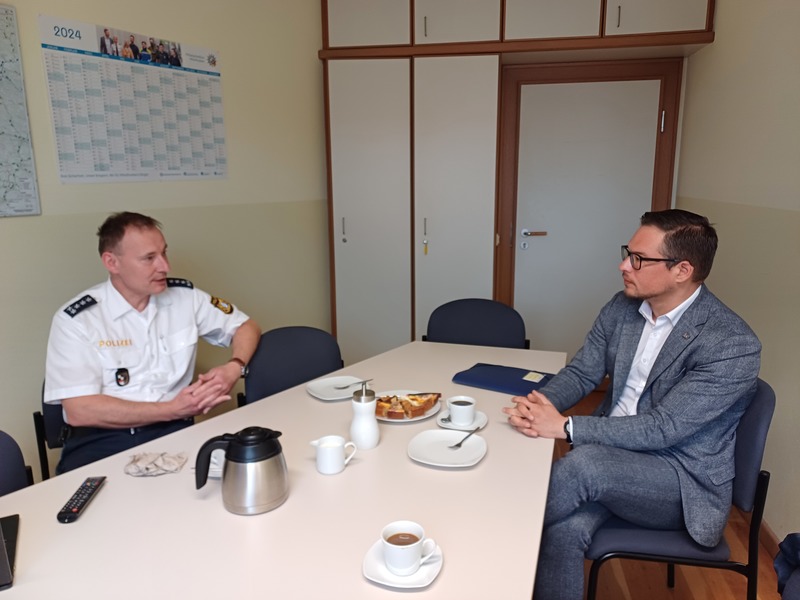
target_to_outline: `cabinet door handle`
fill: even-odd
[[[424,37],[428,38],[428,34],[427,23],[428,23],[427,16],[424,16],[423,20],[424,26]]]
[[[617,16],[617,28],[620,28],[621,22],[621,5],[618,5]]]

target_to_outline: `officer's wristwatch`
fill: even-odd
[[[247,364],[243,360],[236,357],[232,357],[228,362],[235,362],[239,364],[241,368],[241,373],[240,377],[245,379],[249,373],[249,368]]]

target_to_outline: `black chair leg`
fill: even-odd
[[[757,591],[758,585],[757,567],[750,572],[746,574],[747,580],[747,600],[757,600]]]
[[[671,589],[675,587],[675,567],[674,563],[667,563],[667,586]]]
[[[604,561],[600,558],[593,561],[590,570],[587,591],[587,600],[595,600],[596,598],[599,575],[599,571]]]

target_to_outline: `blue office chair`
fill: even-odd
[[[68,427],[63,419],[62,408],[60,404],[45,404],[42,397],[42,409],[33,413],[34,426],[40,465],[42,480],[50,479],[50,468],[48,456],[48,449],[62,448],[65,440]],[[44,383],[42,389],[42,396],[44,392]]]
[[[470,298],[451,301],[436,308],[429,317],[427,332],[423,337],[424,341],[515,348],[530,348],[530,341],[526,339],[525,324],[520,314],[513,308],[500,302],[487,299]]]
[[[614,516],[597,530],[585,556],[593,561],[590,571],[587,600],[595,600],[600,567],[611,558],[623,558],[667,563],[667,586],[674,587],[674,564],[731,570],[747,577],[747,600],[757,600],[757,588],[759,535],[770,477],[770,473],[760,469],[767,436],[775,405],[775,393],[768,384],[759,379],[756,392],[741,419],[736,431],[735,464],[735,478],[733,484],[733,504],[745,512],[751,512],[748,540],[748,556],[746,564],[730,561],[730,549],[724,538],[713,549],[698,545],[685,530],[677,531],[653,530],[637,526]]]
[[[256,351],[249,364],[249,373],[244,382],[246,392],[238,394],[238,405],[242,406],[342,368],[343,364],[340,349],[336,340],[331,334],[316,328],[304,326],[290,326],[274,329],[263,333]]]
[[[25,465],[24,459],[20,448],[14,439],[7,433],[0,431],[0,474],[0,496],[19,490],[33,483],[31,469]]]
[[[781,595],[782,600],[800,600],[800,533],[789,533],[779,545],[779,552],[775,557],[773,565],[777,578],[777,583],[778,591]]]

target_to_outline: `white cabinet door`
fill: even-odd
[[[500,30],[500,8],[501,0],[415,0],[415,44],[499,40]]]
[[[505,40],[524,39],[570,37],[600,37],[601,0],[506,0],[505,27]]]
[[[615,35],[662,32],[705,30],[708,7],[708,0],[608,0],[606,10],[605,36]]]
[[[329,61],[329,111],[331,172],[333,205],[332,224],[335,277],[336,334],[346,363],[359,361],[410,341],[411,331],[410,184],[410,64],[408,59]]]
[[[491,298],[493,291],[493,270],[498,88],[499,60],[497,56],[421,57],[414,64],[414,123],[415,279],[415,321],[416,339],[426,332],[429,315],[439,305],[456,298],[475,297]]]
[[[327,0],[328,28],[328,42],[330,47],[366,46],[375,45],[402,45],[410,43],[410,4],[408,0]]]

